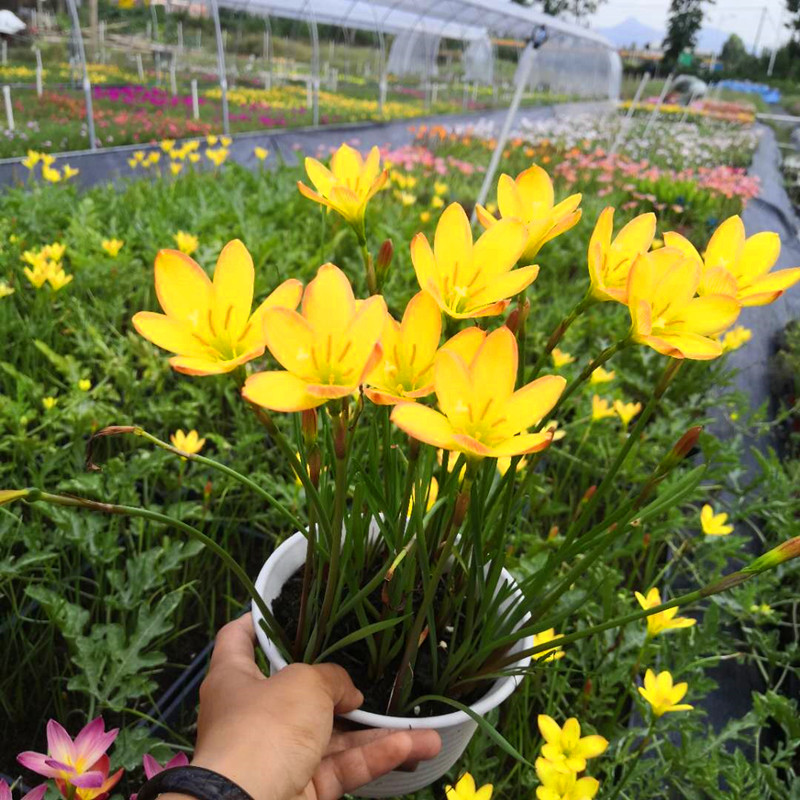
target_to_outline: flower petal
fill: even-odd
[[[250,316],[252,306],[255,276],[252,257],[242,242],[236,239],[227,243],[219,255],[213,278],[213,306],[212,313],[213,327],[216,332],[226,331],[234,341],[241,335]]]
[[[310,381],[315,375],[313,355],[314,332],[306,319],[296,312],[283,308],[267,308],[263,314],[264,331],[267,347],[278,362],[287,370]]]
[[[497,193],[497,203],[499,211],[503,219],[510,218],[526,221],[530,216],[530,209],[525,209],[517,184],[511,176],[506,174],[501,174],[498,180]]]
[[[686,238],[680,234],[675,232],[665,232],[663,237],[664,248],[678,249],[685,257],[696,261],[702,264],[703,260],[699,253],[692,243]]]
[[[198,376],[204,376],[228,373],[250,360],[259,356],[263,353],[263,346],[257,350],[243,355],[235,359],[225,360],[185,356],[176,356],[168,360],[173,369],[183,374]]]
[[[467,365],[471,364],[475,356],[486,337],[486,332],[475,325],[465,328],[445,342],[442,346],[441,351],[450,351],[460,356]]]
[[[510,271],[519,259],[528,241],[528,234],[526,226],[518,220],[505,218],[483,232],[474,246],[472,257],[473,270],[479,274],[479,278],[484,285],[490,284]]]
[[[472,295],[469,300],[469,309],[477,309],[512,297],[524,290],[539,276],[539,265],[530,265],[516,269],[494,278],[482,289]],[[504,223],[500,222],[493,230]]]
[[[157,346],[170,352],[182,355],[201,357],[213,352],[210,347],[202,343],[188,323],[180,321],[174,317],[168,316],[154,312],[142,311],[136,313],[132,319],[133,326],[140,335]]]
[[[580,739],[577,748],[577,753],[584,758],[593,758],[598,756],[604,752],[608,747],[608,740],[599,735],[588,735]]]
[[[302,302],[302,314],[318,336],[333,335],[340,336],[350,324],[356,309],[352,287],[344,273],[332,263],[326,263],[319,268],[317,275],[306,287]]]
[[[507,421],[504,426],[504,430],[510,435],[524,431],[540,422],[552,409],[565,389],[566,381],[562,376],[549,375],[541,377],[522,387],[511,395],[507,400],[504,407],[504,414]]]
[[[289,412],[306,410],[320,406],[325,402],[327,398],[313,396],[308,391],[308,384],[291,373],[279,371],[269,371],[256,373],[248,377],[242,389],[242,394],[245,399],[255,404],[274,411]]]
[[[442,214],[437,225],[434,240],[434,253],[438,272],[442,275],[448,276],[452,279],[454,274],[465,275],[472,275],[473,257],[472,253],[473,245],[472,233],[469,221],[463,208],[457,203],[452,203]]]
[[[391,416],[391,421],[399,428],[412,437],[436,447],[450,450],[454,449],[453,429],[447,418],[435,410],[417,403],[405,403],[395,406]]]
[[[440,342],[442,325],[440,308],[428,292],[421,291],[410,300],[405,310],[399,333],[399,344],[403,348],[406,362],[412,363],[416,369],[420,370],[432,363]]]
[[[700,335],[688,332],[670,333],[661,331],[656,335],[645,336],[640,338],[643,343],[647,344],[661,354],[677,358],[686,358],[694,360],[710,360],[722,354],[722,348],[720,343]]]
[[[17,762],[24,767],[36,773],[45,777],[52,778],[58,777],[60,771],[52,767],[46,763],[49,758],[47,755],[29,751],[21,752],[17,757]]]
[[[535,164],[519,174],[515,181],[522,206],[524,216],[517,217],[526,221],[537,218],[551,211],[554,203],[554,192],[552,182],[547,172],[539,166]]]
[[[62,725],[55,720],[49,719],[46,727],[46,731],[48,747],[48,753],[50,757],[59,761],[70,763],[74,762],[77,755],[72,739]]]
[[[553,718],[547,715],[540,714],[537,718],[538,727],[541,734],[547,743],[556,744],[560,743],[561,732],[561,728]]]
[[[780,297],[786,290],[800,281],[800,267],[796,267],[772,272],[756,280],[749,286],[740,290],[738,297],[743,306],[758,306],[770,303]]]
[[[305,169],[309,179],[312,183],[319,194],[323,196],[327,196],[335,182],[335,178],[329,169],[316,159],[307,156],[304,161]]]
[[[160,250],[155,258],[155,288],[160,305],[166,314],[181,321],[188,322],[202,328],[206,325],[213,295],[212,283],[201,267],[191,258],[180,251],[172,250]]]
[[[528,433],[514,436],[499,444],[492,446],[490,455],[496,458],[519,455],[538,452],[547,448],[553,440],[553,436],[551,431],[543,431],[538,433]]]
[[[424,291],[430,291],[432,287],[439,288],[440,283],[437,265],[434,255],[426,236],[422,233],[416,233],[411,242],[410,249],[412,262],[420,288]]]
[[[669,331],[686,331],[706,336],[720,333],[730,327],[736,320],[740,311],[740,305],[734,298],[722,295],[707,295],[700,297],[695,297],[683,306],[678,316],[672,318],[669,323]]]
[[[97,717],[86,725],[75,738],[74,745],[76,757],[84,760],[90,764],[94,764],[108,749],[113,743],[117,737],[120,729],[112,729],[106,732],[102,717]]]
[[[739,216],[732,216],[723,222],[715,231],[708,243],[705,254],[705,265],[707,270],[719,266],[724,267],[735,273],[736,268],[740,261],[745,242],[745,230],[743,222]]]

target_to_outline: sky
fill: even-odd
[[[753,0],[716,0],[715,5],[706,5],[705,25],[722,30],[728,33],[736,33],[742,37],[746,44],[752,46],[763,8],[768,9],[761,33],[760,46],[772,46],[776,40],[776,29],[779,25],[785,4],[784,0],[764,0],[760,2]],[[670,0],[607,0],[590,20],[591,27],[610,27],[631,16],[646,24],[665,31]],[[780,26],[780,42],[785,41],[789,37],[786,29]]]

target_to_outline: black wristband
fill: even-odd
[[[137,800],[155,800],[160,794],[175,793],[189,795],[200,800],[253,800],[250,794],[229,779],[213,771],[193,766],[184,766],[165,769],[146,782],[137,795]]]

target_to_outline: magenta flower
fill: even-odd
[[[45,793],[48,785],[44,783],[31,790],[22,797],[21,800],[41,800]],[[0,780],[0,800],[12,800],[12,796],[11,789],[5,781]]]
[[[28,751],[19,754],[16,759],[23,766],[45,777],[82,789],[96,789],[104,786],[108,778],[108,758],[104,765],[101,760],[118,735],[119,729],[114,729],[106,732],[102,717],[98,717],[90,722],[81,730],[73,741],[65,729],[56,721],[51,719],[47,724],[47,737],[48,753],[44,754]]]
[[[185,753],[180,752],[168,760],[162,767],[154,757],[148,754],[143,757],[143,765],[146,776],[148,780],[163,771],[171,768],[187,766],[189,762],[188,758]]]

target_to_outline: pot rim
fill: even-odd
[[[370,727],[388,729],[438,729],[475,722],[471,716],[460,710],[445,714],[426,717],[406,717],[385,715],[361,710],[356,710],[340,715],[344,719]],[[497,679],[486,694],[468,707],[479,716],[484,716],[510,696],[522,680],[521,675],[511,675]],[[306,545],[306,536],[298,531],[280,544],[266,560],[254,584],[257,590],[262,597],[276,564],[300,547]],[[260,624],[263,617],[253,601],[252,606],[253,621],[259,644],[269,660],[270,666],[279,670],[289,665]],[[528,636],[517,642],[511,651],[528,649],[533,646],[533,636]],[[520,659],[511,666],[516,669],[525,668],[531,663],[531,656]],[[508,581],[515,582],[510,573],[503,567],[502,576]],[[272,600],[267,603],[271,608]]]

